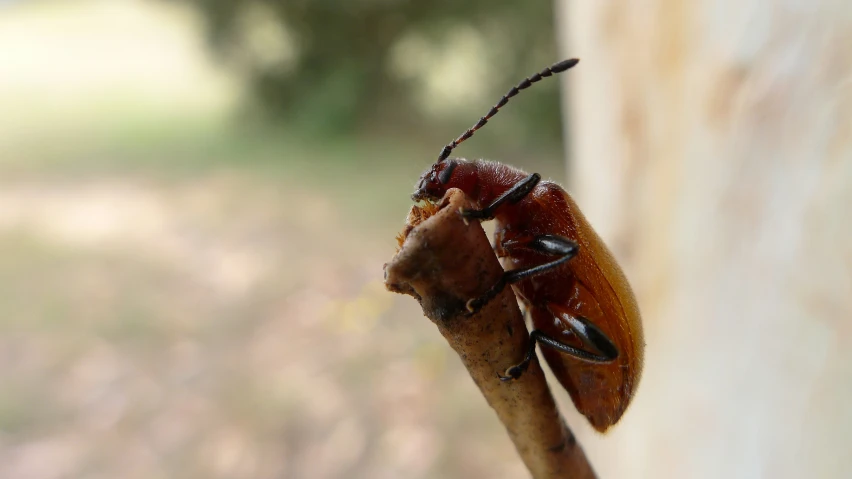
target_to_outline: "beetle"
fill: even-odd
[[[476,208],[459,211],[466,220],[495,220],[495,252],[502,260],[505,271],[500,280],[484,294],[467,302],[469,313],[475,312],[510,284],[531,318],[530,347],[524,359],[497,376],[504,382],[520,378],[535,355],[536,342],[542,347],[542,353],[557,379],[570,395],[575,406],[598,432],[604,432],[621,418],[635,393],[642,372],[644,344],[640,313],[635,296],[620,266],[568,193],[559,185],[505,164],[482,160],[467,160],[449,156],[454,149],[486,124],[511,98],[541,79],[566,71],[577,64],[579,60],[571,59],[557,63],[522,81],[514,87],[472,127],[442,149],[436,162],[421,175],[412,200],[439,200],[449,188],[462,189]]]

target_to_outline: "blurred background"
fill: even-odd
[[[566,184],[626,269],[644,311],[648,360],[636,401],[614,432],[600,437],[574,412],[564,390],[554,393],[602,477],[848,477],[852,468],[852,172],[852,9],[843,2],[583,2],[299,0],[0,0],[0,425],[0,478],[338,478],[529,477],[501,426],[452,352],[412,299],[385,292],[381,267],[393,254],[415,181],[444,144],[475,122],[516,81],[566,56],[584,59],[565,79],[543,82],[528,90],[459,150],[458,155],[502,160]]]

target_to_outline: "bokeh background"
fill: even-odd
[[[639,394],[621,424],[606,436],[596,435],[573,411],[564,390],[554,393],[602,477],[848,477],[852,472],[852,52],[852,8],[840,1],[796,2],[582,2],[306,0],[204,1],[106,0],[0,0],[0,467],[2,478],[511,478],[528,477],[508,438],[456,358],[412,299],[384,291],[381,265],[392,256],[414,183],[445,143],[469,126],[518,80],[566,56],[582,57],[581,65],[560,81],[545,81],[527,91],[457,152],[462,156],[498,159],[564,182],[627,270],[645,313],[648,358]]]

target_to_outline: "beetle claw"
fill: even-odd
[[[505,371],[506,376],[503,376],[498,373],[499,379],[504,382],[512,381],[517,379],[521,376],[523,372],[522,368],[516,365],[509,368]]]
[[[477,309],[474,307],[474,303],[476,299],[477,298],[472,298],[466,302],[466,308],[470,313],[474,313]]]
[[[458,211],[464,222],[467,227],[470,223],[468,219],[468,216],[465,209],[461,207],[459,207]]]

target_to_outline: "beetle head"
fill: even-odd
[[[452,151],[485,125],[509,100],[523,90],[542,79],[565,71],[576,65],[579,60],[575,59],[569,59],[555,64],[523,80],[499,100],[479,121],[457,138],[445,146],[438,155],[438,159],[421,177],[412,196],[415,201],[426,199],[436,200],[442,197],[448,188],[455,187],[461,189],[469,196],[476,196],[473,190],[477,188],[478,181],[477,164],[461,159],[448,157]]]
[[[435,201],[442,198],[449,188],[459,188],[470,194],[468,190],[472,179],[471,174],[475,168],[473,168],[473,163],[463,159],[457,158],[450,158],[435,163],[421,175],[412,198],[415,202],[426,199]]]

